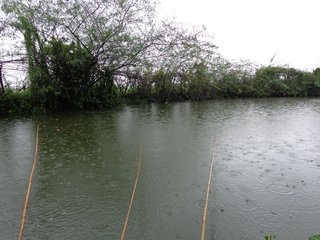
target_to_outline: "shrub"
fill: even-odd
[[[11,89],[7,89],[4,93],[0,94],[0,115],[17,114],[28,114],[32,112],[33,110],[31,98],[31,95],[29,91],[15,91]]]

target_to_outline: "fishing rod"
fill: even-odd
[[[29,203],[30,195],[32,184],[34,174],[38,158],[38,149],[39,137],[39,133],[40,125],[37,126],[36,140],[35,151],[34,155],[34,159],[32,168],[31,173],[29,178],[29,182],[26,194],[26,196],[23,211],[21,219],[21,224],[19,233],[18,240],[22,240],[24,231],[27,213]]]
[[[139,177],[140,173],[142,157],[142,153],[141,140],[140,142],[140,150],[138,166],[137,170],[136,177],[132,192],[131,197],[131,198],[127,214],[124,224],[121,236],[121,240],[124,240],[126,230],[128,222],[132,207],[136,190]]]
[[[212,173],[214,159],[214,155],[215,139],[214,140],[214,141],[212,149],[212,156],[211,163],[209,171],[208,182],[207,186],[205,202],[202,219],[202,227],[201,236],[201,240],[205,240],[206,221],[206,220],[208,204],[208,201],[210,190],[211,185]]]

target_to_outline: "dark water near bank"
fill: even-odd
[[[164,105],[131,106],[101,113],[84,113],[57,115],[41,119],[39,159],[34,179],[24,239],[75,239],[119,239],[126,214],[135,177],[141,138],[143,160],[136,196],[125,239],[161,240],[166,239],[200,239],[201,221],[213,139],[216,138],[215,160],[207,221],[207,239],[222,240],[261,240],[265,234],[270,233],[280,239],[303,240],[320,230],[320,99],[263,99],[259,100],[227,100],[192,103],[187,102]],[[22,209],[33,158],[36,127],[36,121],[31,119],[1,119],[0,127],[0,239],[17,239]]]

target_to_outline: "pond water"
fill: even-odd
[[[142,160],[141,173],[125,239],[167,240],[180,239],[200,239],[203,207],[214,138],[216,139],[214,167],[208,209],[206,239],[221,240],[258,240],[270,233],[278,239],[303,240],[320,231],[320,99],[258,99],[252,100],[223,100],[135,106],[125,106],[105,112],[75,113],[56,115],[36,120],[31,118],[0,119],[0,227],[1,239],[17,239],[25,195],[33,160],[37,122],[41,123],[39,139],[39,158],[32,188],[24,239],[75,239],[119,239],[127,212],[138,163],[140,141],[142,148]]]

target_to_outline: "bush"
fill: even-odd
[[[6,92],[0,94],[0,115],[19,114],[28,114],[32,113],[33,110],[31,98],[31,95],[29,91],[15,91],[11,89],[8,89],[4,91]]]

